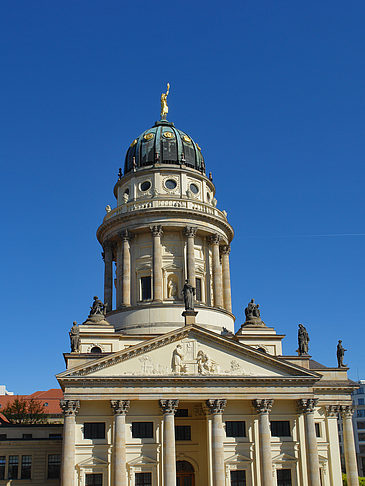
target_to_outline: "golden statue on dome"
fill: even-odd
[[[162,120],[166,120],[166,116],[168,112],[167,97],[169,93],[170,85],[171,84],[167,83],[167,92],[161,94],[161,118]]]

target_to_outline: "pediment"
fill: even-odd
[[[231,464],[243,463],[248,462],[252,462],[252,460],[250,457],[240,454],[234,454],[226,459],[225,462],[226,465]]]
[[[128,466],[133,466],[149,464],[156,464],[156,460],[144,455],[140,455],[127,463]]]
[[[90,457],[76,464],[76,467],[80,467],[97,466],[106,466],[109,464],[106,461],[95,456],[91,457]]]
[[[286,453],[282,453],[280,454],[279,454],[272,459],[273,463],[290,462],[295,462],[299,460],[297,458]]]
[[[57,378],[75,377],[116,378],[150,376],[187,378],[192,377],[231,377],[290,378],[296,377],[307,378],[317,378],[317,374],[259,351],[253,348],[195,325],[191,325],[149,340],[108,356],[102,357],[59,374]]]

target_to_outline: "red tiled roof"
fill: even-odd
[[[4,409],[8,404],[12,403],[15,399],[19,398],[28,399],[32,399],[43,404],[47,403],[48,405],[44,407],[45,413],[52,415],[55,414],[61,414],[62,412],[59,404],[59,400],[63,398],[63,393],[61,389],[50,389],[46,391],[37,391],[32,394],[28,395],[0,395],[0,411]]]

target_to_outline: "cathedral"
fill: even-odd
[[[253,299],[246,306],[246,322],[235,332],[232,309],[229,254],[234,232],[228,221],[226,212],[219,209],[211,173],[207,177],[204,158],[198,143],[168,120],[167,91],[161,97],[161,119],[131,142],[126,154],[124,167],[114,188],[115,208],[107,206],[105,216],[97,231],[97,237],[103,249],[104,269],[104,296],[94,297],[89,315],[81,325],[74,324],[70,332],[71,352],[65,354],[66,370],[56,376],[65,396],[61,403],[64,415],[61,475],[61,486],[342,486],[337,418],[342,417],[348,486],[358,485],[356,459],[352,426],[351,392],[357,387],[347,376],[347,369],[340,361],[337,368],[327,367],[312,359],[308,352],[308,336],[303,325],[299,331],[298,355],[284,355],[282,345],[283,335],[276,333]]]

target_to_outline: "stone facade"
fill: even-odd
[[[347,368],[336,369],[319,366],[308,356],[283,356],[281,335],[263,322],[259,327],[244,325],[235,335],[231,299],[229,254],[234,231],[227,221],[227,213],[218,209],[213,182],[202,170],[186,166],[183,153],[179,163],[162,163],[159,153],[151,165],[143,165],[143,144],[155,136],[146,132],[131,144],[139,153],[138,165],[130,157],[125,175],[120,177],[114,189],[117,205],[115,209],[109,210],[97,232],[97,237],[104,250],[106,322],[98,325],[87,322],[79,327],[80,343],[78,350],[65,355],[67,367],[56,376],[65,395],[62,405],[65,414],[62,473],[62,486],[100,485],[107,486],[223,486],[253,485],[258,486],[342,486],[340,456],[337,430],[337,415],[341,410],[345,417],[350,417],[351,394],[356,385],[347,378]],[[346,422],[347,432],[344,443],[350,486],[356,485],[355,460],[350,418]],[[196,288],[195,313],[184,313],[182,290],[185,279]],[[170,141],[176,136],[169,123],[160,121]],[[193,143],[185,134],[185,144]]]

